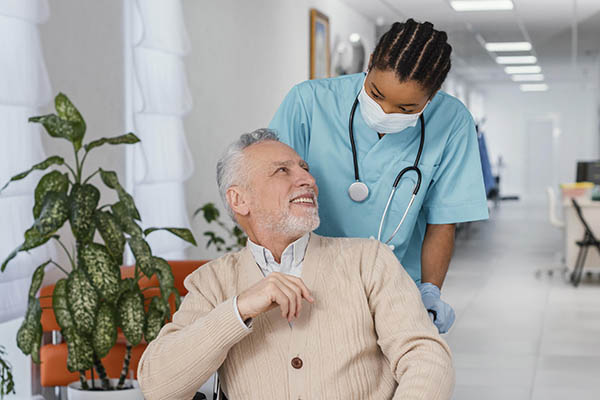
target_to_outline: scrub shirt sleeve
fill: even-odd
[[[423,209],[427,224],[446,224],[488,219],[488,209],[483,180],[481,163],[479,154],[477,136],[474,123],[470,117],[464,119],[449,138],[437,169],[433,176],[433,180],[428,189],[424,202]]]
[[[307,158],[310,139],[310,117],[307,111],[306,98],[302,96],[301,91],[300,84],[292,88],[283,101],[272,120],[268,128],[275,130],[281,141],[292,147],[303,159]]]

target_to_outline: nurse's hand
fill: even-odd
[[[302,299],[305,299],[311,303],[315,302],[310,292],[301,279],[294,276],[277,272],[273,272],[254,285],[239,294],[237,301],[238,310],[242,319],[245,321],[250,318],[253,318],[278,306],[280,307],[281,315],[289,321],[298,317],[302,307]]]
[[[430,314],[433,314],[433,322],[438,329],[439,333],[447,333],[455,320],[455,313],[452,307],[441,299],[441,293],[439,288],[435,285],[431,283],[422,283],[418,285],[421,294],[423,303]]]

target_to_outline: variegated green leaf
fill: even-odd
[[[130,215],[125,204],[120,201],[111,206],[111,210],[123,232],[127,233],[132,236],[141,236],[143,233],[142,229],[137,224]]]
[[[4,272],[5,269],[9,262],[16,257],[22,246],[19,246],[10,253],[3,262],[0,268],[0,272]]]
[[[112,171],[108,171],[101,169],[100,168],[100,172],[101,178],[104,184],[110,188],[115,190],[121,187],[116,172]]]
[[[26,251],[42,245],[55,236],[51,235],[41,236],[35,227],[32,227],[25,232],[25,239],[24,243],[12,251],[3,262],[0,268],[0,272],[3,272],[10,261],[15,258],[19,251]]]
[[[17,333],[17,346],[27,355],[31,354],[36,347],[39,349],[39,344],[36,346],[36,341],[41,341],[41,331],[42,329],[40,320],[42,312],[39,299],[34,297],[29,299],[27,312],[20,328]]]
[[[38,247],[44,244],[53,237],[58,237],[55,235],[47,235],[43,236],[36,228],[34,223],[34,226],[27,230],[24,235],[25,241],[21,246],[20,251],[27,251],[34,248]]]
[[[119,265],[122,264],[125,241],[126,241],[122,231],[115,218],[110,212],[96,210],[94,216],[96,227],[105,243],[108,250],[112,257]]]
[[[102,138],[91,142],[85,145],[84,148],[87,152],[94,148],[107,144],[115,145],[120,144],[132,144],[140,142],[140,139],[136,135],[132,133],[110,138]]]
[[[119,298],[124,293],[131,290],[133,290],[137,287],[135,280],[132,278],[125,278],[120,281],[119,286]]]
[[[96,323],[92,338],[92,342],[95,353],[100,359],[107,355],[116,342],[117,338],[117,329],[115,313],[113,308],[109,304],[105,302],[100,307],[96,316]]]
[[[80,113],[68,98],[67,96],[60,92],[55,98],[55,108],[59,117],[65,120],[73,122],[77,122],[82,123],[85,127],[85,122]]]
[[[44,170],[53,165],[60,165],[64,164],[64,158],[56,156],[51,156],[45,160],[33,166],[28,170],[20,173],[12,177],[0,190],[1,193],[12,181],[16,181],[24,178],[30,173],[35,170]]]
[[[154,268],[158,276],[161,293],[162,296],[165,301],[168,301],[168,299],[174,286],[174,277],[170,266],[167,261],[161,258],[157,257],[152,258]]]
[[[63,193],[51,192],[45,196],[42,208],[39,217],[35,220],[34,225],[35,228],[38,232],[40,237],[44,237],[52,234],[58,230],[67,221],[69,209],[67,196]]]
[[[41,323],[37,325],[36,325],[34,329],[34,337],[31,352],[32,361],[37,364],[40,364],[40,358],[39,354],[40,352],[41,344],[43,333],[43,329]]]
[[[26,355],[31,354],[37,335],[35,325],[28,324],[24,319],[17,333],[17,347]]]
[[[95,186],[88,184],[76,184],[72,187],[69,199],[70,201],[69,218],[72,231],[76,239],[81,242],[86,243],[92,240],[95,228],[93,217],[94,212],[98,204],[100,196],[100,192]]]
[[[55,315],[56,320],[58,324],[63,331],[74,327],[74,325],[72,317],[68,307],[67,294],[67,279],[61,279],[56,282],[55,287],[53,293],[52,302],[53,308]]]
[[[43,176],[36,187],[35,192],[35,202],[33,210],[34,218],[38,218],[42,208],[44,198],[46,194],[52,191],[62,193],[66,193],[69,185],[68,175],[55,170]]]
[[[29,298],[35,298],[37,293],[41,286],[44,277],[45,271],[45,266],[52,262],[49,260],[37,267],[32,276],[32,279],[29,291]]]
[[[197,244],[194,237],[192,233],[189,229],[185,228],[161,228],[154,227],[144,230],[144,235],[146,236],[155,231],[161,230],[165,230],[182,239],[196,246]]]
[[[100,169],[101,178],[105,185],[112,189],[116,190],[119,198],[119,202],[123,204],[124,208],[129,216],[135,220],[141,220],[140,216],[132,196],[128,194],[120,184],[118,180],[117,174],[113,171],[107,171]]]
[[[119,324],[128,342],[134,346],[141,342],[146,320],[143,301],[143,296],[139,290],[131,290],[124,293],[119,300],[117,311]]]
[[[168,307],[162,299],[158,297],[153,297],[149,306],[147,315],[146,316],[146,325],[144,333],[144,336],[147,342],[149,343],[156,338],[165,321],[165,305],[168,309]]]
[[[71,372],[75,372],[90,369],[93,365],[93,361],[94,351],[91,343],[89,339],[79,333],[74,329],[68,329],[65,333],[68,348],[67,369]]]
[[[40,123],[43,125],[49,135],[53,137],[67,139],[72,143],[76,151],[80,149],[83,137],[85,133],[85,124],[81,122],[65,120],[54,114],[47,114],[49,115],[38,116],[29,118],[29,122]]]
[[[81,264],[93,286],[96,288],[102,299],[114,303],[118,300],[119,283],[121,279],[119,266],[112,257],[105,246],[95,243],[90,243],[79,250]]]
[[[135,204],[133,197],[129,194],[123,189],[117,190],[117,191],[120,202],[124,204],[129,215],[135,220],[141,221],[141,218],[139,212]]]
[[[95,316],[98,306],[98,296],[94,288],[87,278],[83,270],[80,268],[71,272],[67,281],[67,303],[75,326],[78,332],[84,335],[90,335],[94,328]]]
[[[140,236],[133,236],[128,239],[128,244],[134,255],[137,265],[147,277],[151,277],[155,271],[153,265],[152,255],[151,250],[149,246],[145,240]]]

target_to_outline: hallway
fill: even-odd
[[[566,283],[560,268],[560,252],[563,248],[561,232],[553,228],[548,221],[546,204],[529,204],[522,202],[505,202],[491,212],[491,220],[472,224],[457,237],[455,253],[443,290],[443,296],[456,309],[457,321],[446,338],[454,354],[457,379],[454,400],[511,400],[598,399],[597,382],[600,375],[600,281],[596,272],[592,279],[585,279],[577,289]]]

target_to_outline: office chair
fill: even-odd
[[[577,215],[584,227],[584,239],[575,243],[579,246],[579,250],[576,261],[575,266],[570,278],[571,283],[576,287],[578,286],[581,280],[587,254],[590,246],[594,246],[600,253],[600,241],[595,236],[584,218],[580,207],[576,200],[572,198],[572,203],[575,209]]]

